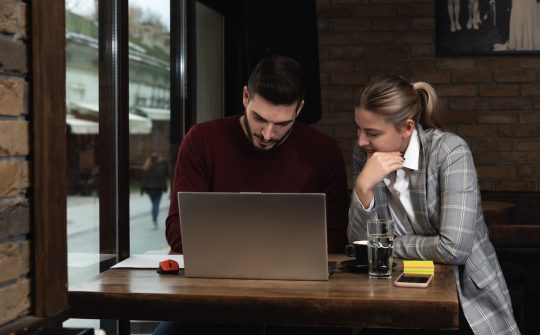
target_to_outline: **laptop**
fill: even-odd
[[[185,271],[185,277],[296,280],[329,280],[329,269],[327,247],[325,193],[231,193],[209,192],[178,192],[178,198]]]

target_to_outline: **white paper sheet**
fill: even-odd
[[[183,255],[159,254],[142,254],[138,255],[133,255],[125,260],[114,265],[110,268],[127,268],[150,269],[157,269],[160,261],[168,259],[172,259],[178,262],[180,268],[184,268]]]

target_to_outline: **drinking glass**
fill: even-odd
[[[393,252],[394,228],[394,220],[390,219],[375,219],[367,221],[368,256],[368,272],[369,278],[385,279],[391,277],[393,258],[392,254]]]

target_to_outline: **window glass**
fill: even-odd
[[[129,0],[129,104],[130,110],[129,123],[130,207],[130,255],[169,250],[165,237],[165,219],[169,208],[170,172],[170,92],[170,5],[169,0]]]
[[[98,70],[98,25],[96,3],[92,1],[65,0],[66,32],[66,102],[67,146],[67,226],[68,258],[68,281],[70,286],[93,276],[99,272],[99,214],[98,181],[99,162],[98,157],[98,144],[99,128],[98,123],[99,93]],[[69,319],[63,324],[67,327],[82,327],[99,328],[99,320],[87,320]]]
[[[69,284],[79,282],[99,272],[99,243],[98,228],[99,220],[98,175],[99,164],[98,155],[98,93],[99,89],[98,76],[98,31],[97,14],[94,2],[66,0],[66,112],[68,156],[67,195],[68,273]]]

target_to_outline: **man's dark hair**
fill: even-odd
[[[304,78],[300,64],[295,60],[287,57],[274,55],[263,59],[256,65],[249,78],[248,85],[248,91],[251,100],[257,94],[275,105],[291,105],[302,101],[305,89]]]

